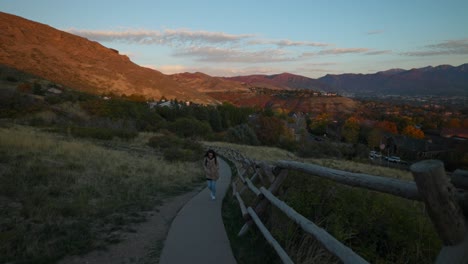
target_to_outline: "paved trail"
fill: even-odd
[[[206,188],[188,202],[180,211],[172,223],[160,259],[160,264],[199,263],[207,264],[214,263],[220,263],[227,264],[236,263],[227,236],[222,219],[221,212],[222,201],[230,184],[231,174],[229,166],[222,160],[218,159],[220,163],[220,178],[217,182],[217,199],[213,201],[210,197],[208,188]]]

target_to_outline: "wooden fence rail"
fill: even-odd
[[[269,203],[277,207],[306,232],[310,234],[330,252],[337,257],[344,263],[368,263],[367,261],[347,247],[324,230],[316,225],[279,199],[275,195],[287,175],[287,170],[294,170],[335,181],[339,183],[389,194],[409,199],[423,201],[428,209],[428,213],[444,245],[436,259],[436,263],[468,263],[468,229],[463,211],[467,209],[468,171],[457,170],[448,177],[445,172],[442,162],[433,160],[423,161],[412,165],[410,169],[414,177],[415,182],[360,173],[354,173],[332,169],[312,164],[282,160],[275,162],[273,166],[249,159],[237,151],[226,148],[212,148],[222,155],[235,163],[240,182],[245,186],[238,192],[233,181],[233,194],[239,203],[245,223],[238,235],[244,235],[251,224],[255,223],[266,239],[273,247],[284,263],[294,263],[265,227],[258,216],[262,214]],[[255,206],[247,208],[241,196],[243,190],[250,189],[257,197]],[[263,186],[258,188],[253,183],[255,179],[260,179],[263,185],[270,184],[268,189]],[[248,179],[249,170],[253,175]]]

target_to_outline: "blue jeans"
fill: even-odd
[[[207,180],[208,187],[214,197],[216,194],[216,181],[214,180]]]

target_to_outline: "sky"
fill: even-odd
[[[137,0],[130,1],[88,0],[73,1],[61,0],[0,0],[0,11],[12,14],[90,39],[126,55],[136,64],[170,74],[184,72],[201,72],[214,76],[232,76],[258,74],[277,74],[285,72],[316,78],[329,74],[358,73],[368,74],[395,68],[408,69],[447,64],[458,66],[468,62],[468,0],[462,0],[362,0],[358,1],[344,0],[291,0],[287,1],[241,0],[232,1],[216,0],[181,1]]]

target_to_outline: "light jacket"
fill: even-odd
[[[219,164],[215,163],[215,158],[211,159],[210,159],[207,157],[204,158],[203,165],[205,170],[206,178],[212,180],[218,180],[219,178]]]

